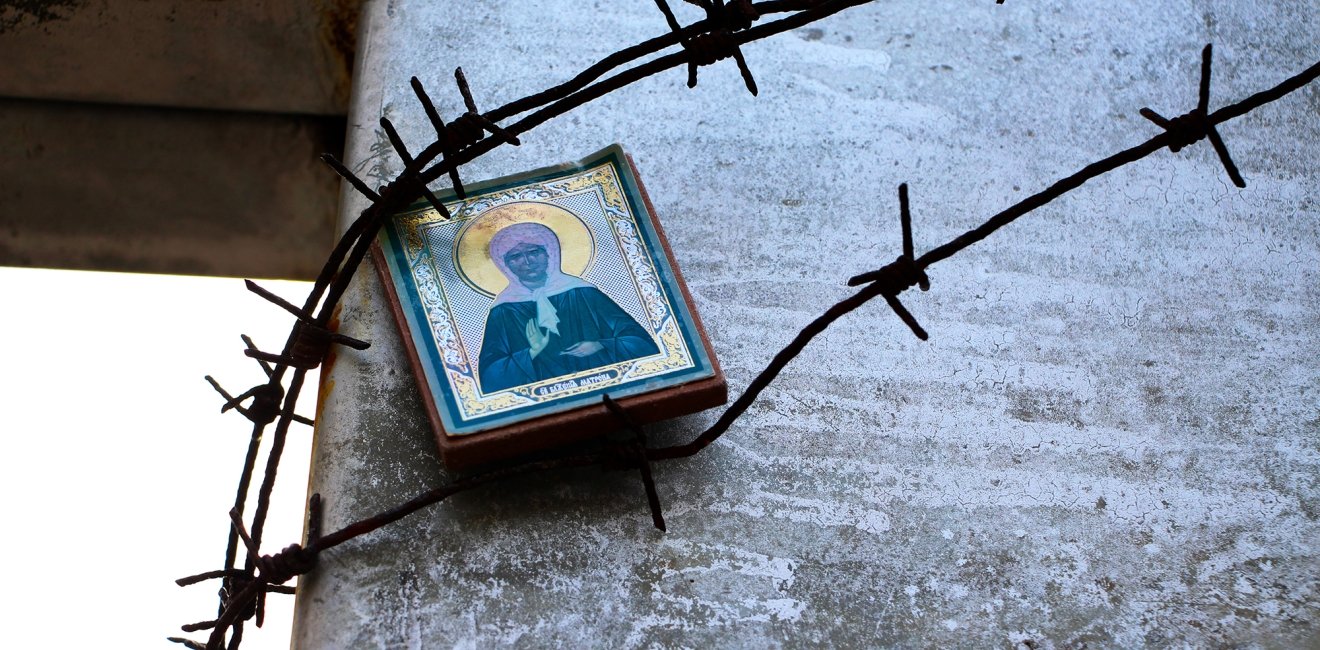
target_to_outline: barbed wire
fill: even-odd
[[[519,135],[590,101],[659,72],[686,65],[689,88],[696,85],[698,68],[732,57],[748,90],[755,96],[759,90],[740,48],[746,43],[794,29],[872,0],[771,0],[755,3],[744,0],[686,0],[704,10],[706,17],[683,28],[665,0],[655,0],[671,31],[605,57],[568,81],[482,114],[460,67],[454,77],[467,111],[446,124],[418,79],[409,82],[437,138],[413,156],[388,118],[379,121],[404,168],[392,181],[374,190],[328,153],[322,159],[370,202],[338,240],[300,308],[248,280],[247,289],[294,315],[296,321],[279,353],[264,352],[244,334],[245,354],[258,362],[268,379],[235,397],[209,376],[205,378],[225,400],[222,411],[235,410],[250,421],[253,427],[232,510],[223,568],[179,579],[180,587],[221,579],[216,618],[182,626],[185,632],[211,630],[206,643],[173,636],[170,640],[195,649],[239,648],[247,619],[263,624],[266,593],[294,593],[284,583],[315,568],[318,554],[465,491],[509,478],[556,469],[589,466],[640,472],[655,527],[665,530],[659,495],[651,473],[651,462],[691,457],[722,436],[779,374],[816,337],[842,317],[880,296],[918,338],[926,341],[928,334],[898,298],[912,287],[931,288],[926,269],[953,256],[1015,220],[1102,175],[1168,147],[1173,153],[1208,138],[1231,180],[1241,188],[1246,185],[1215,127],[1297,90],[1320,77],[1320,61],[1277,85],[1212,112],[1208,109],[1212,46],[1203,48],[1197,107],[1170,120],[1146,107],[1140,113],[1164,131],[1140,144],[1099,160],[988,218],[984,223],[919,256],[915,254],[907,184],[898,186],[902,238],[900,256],[885,266],[849,278],[847,285],[862,287],[802,328],[709,428],[682,445],[648,448],[643,428],[607,393],[601,399],[627,436],[602,441],[594,449],[504,466],[453,480],[386,511],[323,535],[321,528],[322,504],[319,493],[309,499],[306,544],[293,544],[272,555],[261,555],[262,536],[285,442],[291,423],[313,424],[294,412],[307,372],[318,367],[334,344],[362,350],[370,344],[334,332],[330,318],[386,218],[422,197],[445,217],[451,213],[426,185],[448,175],[455,195],[466,198],[458,167],[504,144],[519,146]],[[265,429],[275,424],[249,531],[243,518]],[[679,49],[606,77],[610,72],[677,45]],[[758,19],[780,12],[789,16],[757,25]],[[241,569],[236,566],[239,546],[247,552]],[[524,117],[506,126],[498,123],[518,115]]]

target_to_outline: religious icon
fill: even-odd
[[[446,218],[424,202],[392,217],[382,232],[375,255],[426,403],[444,460],[451,467],[467,466],[600,435],[621,426],[602,405],[603,393],[621,402],[638,421],[653,421],[723,404],[726,394],[724,380],[631,162],[617,145],[581,161],[491,181],[468,188],[467,198],[442,197],[453,218]]]

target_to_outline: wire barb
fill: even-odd
[[[731,57],[734,58],[748,91],[754,96],[759,95],[758,87],[741,51],[738,40],[732,35],[735,30],[748,28],[759,15],[749,3],[735,3],[736,10],[731,13],[723,0],[700,0],[692,3],[705,9],[708,22],[714,26],[707,31],[687,39],[682,35],[682,29],[666,0],[655,0],[671,30],[679,39],[679,43],[688,54],[688,88],[694,88],[697,83],[697,68]]]
[[[327,354],[332,343],[342,345],[358,350],[364,350],[370,347],[370,343],[332,331],[321,325],[308,313],[250,280],[245,280],[247,288],[268,301],[284,309],[297,318],[290,348],[286,354],[274,354],[261,351],[250,345],[245,351],[246,356],[265,362],[281,364],[310,371],[319,366]]]
[[[459,119],[468,118],[481,129],[513,146],[520,146],[521,142],[517,137],[481,114],[477,107],[468,83],[461,67],[457,67],[455,71],[455,79],[468,111]],[[482,137],[479,130],[474,140]]]
[[[367,198],[373,203],[380,202],[380,196],[349,170],[334,156],[329,153],[323,153],[320,158],[323,162],[329,166],[338,174],[350,183],[356,190]]]
[[[446,125],[439,115],[432,101],[417,77],[413,75],[410,79],[410,85],[422,106],[437,135],[437,139],[442,145],[442,163],[449,165],[449,174],[454,191],[460,199],[467,198],[457,171],[457,164],[450,164],[454,154],[447,132]],[[438,204],[437,209],[447,220],[453,217],[443,204]]]
[[[278,306],[290,313],[301,322],[309,322],[314,319],[304,310],[296,306],[274,293],[262,287],[248,278],[245,282],[246,288],[251,292],[256,294],[269,302]]]
[[[258,363],[267,377],[271,377],[273,374],[273,368],[269,363],[263,360],[258,360]],[[251,338],[245,334],[239,334],[247,349],[255,350],[257,347]]]
[[[1212,44],[1207,44],[1202,51],[1201,76],[1199,86],[1198,104],[1195,109],[1169,120],[1149,107],[1142,107],[1139,112],[1145,118],[1164,129],[1169,137],[1168,149],[1174,153],[1203,139],[1209,139],[1221,163],[1235,185],[1240,188],[1245,188],[1246,184],[1230,155],[1225,144],[1210,118],[1208,110],[1211,74]]]
[[[256,424],[269,424],[272,420],[265,420],[266,414],[266,403],[260,402],[263,391],[257,390],[269,384],[263,384],[247,391],[254,397],[253,406],[245,407],[240,404],[242,396],[237,398],[228,393],[212,376],[208,375],[203,378],[227,401],[222,407],[222,412],[231,408]],[[309,426],[315,426],[315,422],[311,419],[294,413],[291,420]],[[281,404],[277,400],[274,405],[276,415]],[[281,390],[280,401],[283,396]]]
[[[245,350],[246,356],[309,371],[319,366],[329,352],[330,344],[338,344],[357,350],[364,350],[370,348],[370,343],[332,331],[314,322],[299,321],[295,326],[292,344],[287,354],[274,354],[253,349]]]
[[[856,286],[869,283],[874,283],[891,308],[920,340],[928,340],[929,336],[898,298],[901,293],[915,286],[919,286],[922,291],[928,291],[930,286],[929,279],[923,267],[915,261],[907,183],[899,185],[900,213],[900,221],[902,233],[902,254],[892,262],[876,270],[854,276],[847,281],[848,286]]]
[[[521,141],[514,133],[503,128],[479,112],[467,80],[461,68],[455,68],[455,79],[467,111],[447,125],[442,119],[418,78],[412,76],[410,83],[437,135],[437,143],[440,147],[441,165],[447,169],[455,195],[460,199],[466,199],[467,194],[457,171],[457,157],[460,152],[482,140],[488,132],[503,142],[520,147]],[[447,218],[453,218],[448,210],[439,205],[438,210]]]
[[[233,529],[255,560],[256,575],[245,571],[236,575],[231,571],[203,574],[215,577],[219,573],[226,579],[223,613],[217,619],[182,626],[185,632],[213,629],[207,648],[218,647],[228,626],[237,621],[255,617],[257,626],[261,627],[264,621],[265,597],[267,593],[295,593],[294,589],[281,585],[294,577],[307,573],[315,567],[319,551],[314,547],[305,548],[298,544],[292,544],[273,555],[261,555],[258,545],[248,533],[238,509],[228,511]],[[195,580],[196,576],[182,580]]]
[[[416,178],[417,171],[414,167],[415,161],[392,123],[383,115],[379,122],[396,153],[405,164],[405,177],[409,179],[415,179],[420,192],[435,209],[447,218],[452,218],[447,209],[422,181]]]
[[[322,527],[323,507],[322,496],[318,493],[313,493],[308,502],[308,529],[307,540],[309,545],[313,545],[318,541],[321,536]]]
[[[309,514],[307,547],[297,544],[290,545],[274,555],[260,555],[257,544],[248,532],[236,507],[229,512],[232,530],[242,541],[255,561],[256,573],[234,569],[207,572],[175,580],[179,586],[186,586],[216,578],[225,578],[225,584],[222,588],[222,613],[217,619],[184,625],[180,628],[186,632],[214,630],[206,646],[190,640],[174,637],[168,639],[191,648],[220,648],[226,627],[234,626],[236,638],[240,633],[236,626],[244,620],[255,617],[257,626],[261,627],[264,621],[265,597],[267,593],[296,594],[296,588],[282,584],[296,576],[307,573],[315,567],[320,550],[316,546],[321,530],[322,500],[318,492],[310,498],[307,508]]]
[[[282,385],[273,382],[256,385],[240,395],[231,397],[215,380],[207,375],[206,380],[223,396],[227,397],[227,401],[221,408],[222,413],[232,409],[236,410],[255,424],[263,425],[272,423],[278,418],[284,395],[284,391]],[[245,408],[241,406],[242,401],[252,397],[252,402]]]
[[[639,469],[647,497],[648,503],[654,526],[664,533],[667,529],[652,472],[650,461],[647,454],[646,439],[643,429],[618,402],[605,393],[601,399],[607,408],[633,436],[629,439],[611,444],[608,449],[611,459],[603,464],[606,469]]]

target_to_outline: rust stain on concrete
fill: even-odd
[[[80,8],[86,4],[86,0],[0,0],[0,34],[23,28],[42,26],[52,22],[67,20]]]
[[[356,40],[357,25],[361,11],[361,0],[317,0],[316,11],[320,21],[319,36],[326,52],[333,62],[333,91],[336,105],[347,106],[351,90],[351,82]]]

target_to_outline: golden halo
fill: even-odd
[[[468,222],[459,233],[454,249],[454,263],[459,276],[476,291],[493,298],[508,285],[508,280],[490,258],[489,244],[493,236],[504,228],[518,223],[533,222],[548,226],[556,235],[560,241],[561,272],[582,277],[594,261],[595,247],[591,231],[581,219],[571,212],[553,204],[531,201],[520,201],[501,205],[483,212]]]

